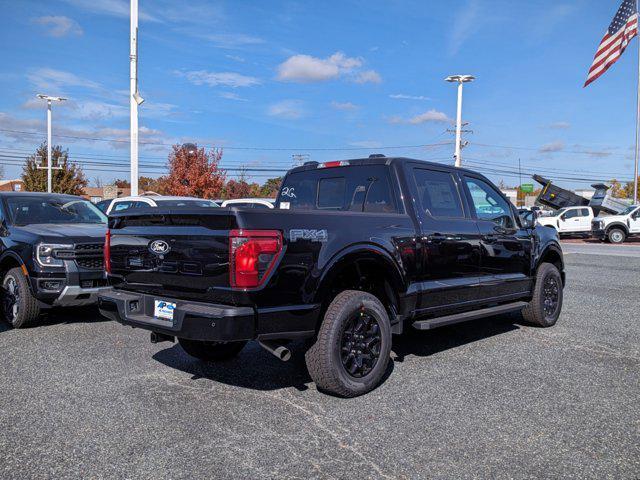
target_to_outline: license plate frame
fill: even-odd
[[[170,321],[173,322],[174,318],[174,312],[176,308],[176,304],[177,303],[159,299],[154,299],[154,318],[166,321]]]

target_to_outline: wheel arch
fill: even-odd
[[[324,312],[334,297],[342,291],[351,289],[365,291],[373,294],[381,300],[388,312],[392,323],[394,323],[394,317],[400,312],[401,304],[401,292],[406,291],[406,285],[399,264],[386,249],[374,244],[360,244],[346,248],[335,255],[326,265],[318,283],[315,301],[321,305],[321,312]]]
[[[544,263],[550,263],[556,266],[561,274],[563,285],[566,283],[565,280],[564,261],[562,251],[560,246],[555,243],[551,243],[544,248],[539,257],[536,267],[536,273],[540,266]]]
[[[621,222],[615,222],[610,224],[605,227],[605,233],[608,234],[612,228],[618,228],[624,231],[625,235],[629,235],[629,229],[627,225],[625,223]]]

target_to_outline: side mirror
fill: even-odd
[[[535,214],[529,213],[525,214],[519,215],[521,226],[526,229],[529,229],[534,228],[536,219]]]
[[[9,231],[5,219],[1,219],[3,220],[0,220],[0,236],[7,236],[9,235]]]

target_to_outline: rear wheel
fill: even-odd
[[[182,338],[178,338],[178,342],[185,352],[191,356],[204,361],[218,361],[232,358],[238,354],[243,349],[247,342],[246,341],[230,342],[212,342],[191,340]]]
[[[2,283],[3,290],[2,309],[5,319],[9,323],[15,328],[20,328],[29,326],[35,324],[40,312],[37,300],[33,296],[29,287],[27,279],[20,268],[16,267],[9,270],[4,277]]]
[[[619,244],[624,242],[626,238],[626,233],[621,229],[617,228],[613,228],[608,232],[607,236],[610,242],[614,244]]]
[[[318,388],[345,397],[352,397],[366,393],[376,387],[381,381],[387,369],[391,347],[391,328],[387,313],[381,302],[374,296],[365,292],[349,290],[339,293],[327,309],[315,343],[307,352],[305,357],[308,370]]]
[[[548,327],[552,326],[556,323],[561,311],[563,300],[563,288],[562,279],[560,273],[555,265],[548,263],[543,263],[538,269],[533,297],[529,304],[522,310],[523,318],[530,324],[542,327]]]

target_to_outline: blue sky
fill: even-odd
[[[451,118],[455,116],[455,87],[442,80],[451,73],[471,73],[478,79],[465,89],[464,118],[473,132],[462,157],[467,165],[514,186],[519,158],[525,172],[539,172],[571,187],[587,187],[591,179],[632,178],[637,70],[637,39],[612,69],[587,89],[582,87],[596,47],[618,7],[619,0],[535,1],[480,0],[416,1],[219,1],[140,0],[139,56],[140,92],[146,100],[140,109],[142,175],[162,174],[170,144],[189,141],[224,148],[223,164],[233,176],[239,168],[246,168],[256,182],[279,174],[275,171],[258,172],[254,169],[285,170],[292,164],[291,154],[302,153],[317,161],[358,157],[379,152],[452,163]],[[0,0],[2,66],[0,76],[0,161],[5,167],[5,177],[19,176],[21,159],[46,137],[45,108],[36,93],[68,96],[67,104],[54,106],[54,142],[69,148],[71,158],[78,161],[90,179],[127,178],[128,145],[129,3],[123,0],[78,0],[18,1]]]

